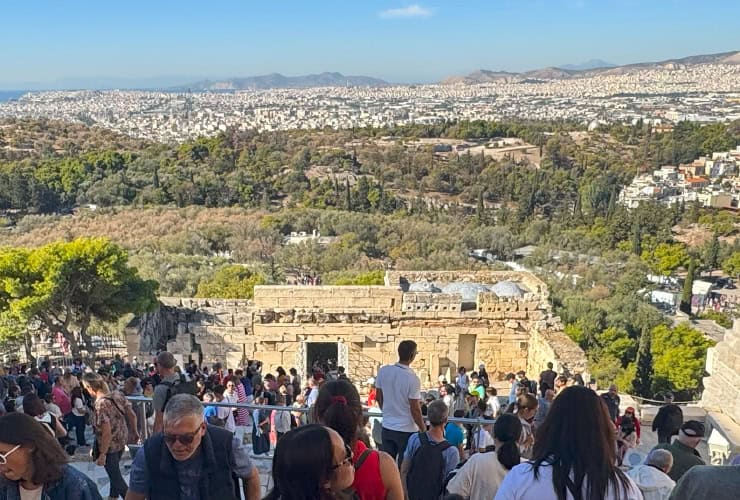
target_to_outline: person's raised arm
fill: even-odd
[[[383,394],[383,390],[379,388],[376,388],[376,402],[377,402],[380,409],[382,410],[384,401]]]

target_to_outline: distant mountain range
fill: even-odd
[[[336,72],[324,72],[324,73],[299,76],[286,76],[276,73],[266,75],[240,78],[234,78],[216,81],[206,80],[178,87],[180,89],[190,89],[195,91],[212,90],[246,90],[280,88],[300,88],[346,86],[360,86],[369,87],[388,86],[388,83],[380,79],[364,76],[356,76],[346,75]]]
[[[549,67],[521,73],[515,73],[503,71],[478,70],[464,76],[453,76],[443,80],[441,84],[476,84],[503,81],[539,80],[580,78],[598,75],[605,75],[626,74],[636,70],[657,69],[679,69],[684,67],[705,64],[740,64],[740,51],[733,51],[723,53],[691,56],[678,59],[673,59],[657,62],[649,62],[615,66],[600,60],[594,60],[578,65],[565,65],[561,67]]]
[[[579,64],[569,64],[558,66],[558,68],[566,70],[579,71],[595,69],[616,67],[618,65],[611,63],[598,59],[593,59]]]

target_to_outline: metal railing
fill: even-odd
[[[201,402],[202,406],[226,407],[236,409],[261,410],[270,410],[296,412],[307,414],[313,410],[313,408],[305,407],[280,406],[270,405],[260,405],[249,403],[240,403],[218,402]],[[454,423],[466,425],[472,425],[474,434],[477,433],[478,429],[481,425],[492,425],[495,420],[478,418],[449,417],[447,421]],[[127,396],[128,400],[133,403],[153,404],[153,399],[142,396]],[[371,418],[378,418],[382,420],[382,412],[372,411],[366,408],[363,412],[363,416]],[[139,428],[142,439],[149,438],[147,426],[145,424],[143,429]],[[429,423],[427,417],[423,417],[426,423]]]

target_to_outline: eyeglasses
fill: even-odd
[[[345,465],[353,464],[352,463],[353,457],[353,453],[352,449],[349,445],[345,444],[345,446],[346,458],[340,462],[340,463],[333,466],[330,470],[333,471]]]
[[[7,464],[7,457],[11,455],[14,452],[22,446],[18,444],[8,452],[4,454],[0,454],[0,465],[4,465]]]
[[[202,427],[197,427],[199,428],[191,433],[179,434],[164,434],[163,438],[168,445],[174,445],[177,440],[184,445],[188,445],[192,444],[196,436],[202,429]]]

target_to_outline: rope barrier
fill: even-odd
[[[661,404],[666,404],[665,400],[657,400],[643,397],[629,394],[625,393],[626,394],[634,399],[638,400],[638,402],[651,402]],[[697,400],[692,401],[673,401],[673,404],[680,405],[697,404],[701,401]]]

